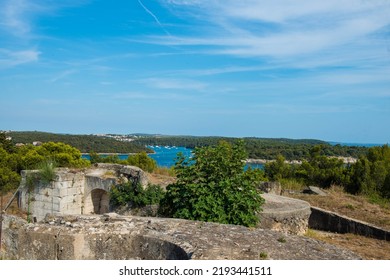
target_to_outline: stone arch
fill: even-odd
[[[92,190],[86,198],[84,208],[84,214],[101,214],[108,213],[109,211],[109,194],[106,190],[97,188]]]

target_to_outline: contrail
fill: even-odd
[[[140,1],[142,0],[138,0],[138,2],[147,13],[151,15],[154,19],[167,35],[171,36],[171,35],[164,27],[156,16]]]

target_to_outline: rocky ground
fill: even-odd
[[[15,252],[9,257],[19,259],[163,259],[167,258],[171,259],[230,260],[250,260],[266,259],[289,260],[337,260],[360,259],[360,256],[348,250],[307,237],[292,235],[287,235],[270,230],[250,228],[239,226],[175,219],[169,219],[146,217],[122,216],[110,212],[109,215],[48,217],[44,223],[27,224],[11,217],[6,217],[5,224],[11,229],[5,229],[6,246],[9,252]]]

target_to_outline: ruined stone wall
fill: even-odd
[[[22,171],[21,191],[20,196],[22,209],[28,213],[32,213],[32,217],[38,221],[43,220],[47,213],[54,214],[82,214],[84,195],[84,187],[85,179],[83,174],[71,172],[67,169],[57,169],[54,181],[45,184],[42,181],[34,182],[30,192],[26,184],[27,176],[32,173],[37,173],[37,171]]]
[[[113,164],[98,164],[92,168],[83,170],[75,170],[64,168],[56,169],[54,182],[46,183],[39,181],[34,181],[33,186],[29,188],[27,181],[27,177],[33,174],[38,174],[38,171],[22,171],[22,179],[20,187],[20,205],[23,210],[31,214],[32,220],[39,221],[43,220],[47,214],[63,214],[67,215],[94,214],[101,214],[109,212],[109,193],[112,186],[121,183],[130,181],[136,183],[146,186],[148,182],[146,174],[138,167]]]
[[[327,231],[339,233],[350,233],[365,236],[382,240],[390,241],[390,232],[364,222],[340,215],[336,213],[319,208],[315,207],[311,207],[312,213],[310,216],[309,223],[310,228],[314,229]]]
[[[124,216],[109,213],[104,215],[76,216],[48,216],[43,223],[29,223],[13,216],[6,215],[3,224],[3,247],[5,251],[5,258],[12,259],[38,259],[42,260],[53,259],[71,260],[92,259],[155,259],[260,259],[266,257],[270,259],[360,259],[359,256],[347,250],[309,238],[293,235],[285,235],[271,230],[247,228],[242,226],[226,225],[187,220]]]

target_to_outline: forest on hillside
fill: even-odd
[[[266,159],[268,160],[275,159],[280,155],[289,160],[297,160],[308,159],[310,155],[310,150],[315,146],[321,145],[323,154],[326,156],[352,157],[357,158],[367,152],[368,148],[364,147],[335,145],[332,145],[325,141],[309,139],[297,139],[275,138],[259,138],[251,137],[249,138],[243,138],[249,158],[258,159]],[[219,137],[206,137],[184,136],[146,136],[137,139],[135,142],[141,145],[179,146],[190,148],[209,146],[215,146],[221,141],[232,143],[236,142],[239,138]]]
[[[148,135],[128,135],[124,137],[133,141],[119,141],[109,136],[58,134],[32,131],[34,132],[9,132],[8,135],[12,137],[13,143],[31,143],[35,141],[46,142],[62,142],[77,148],[83,153],[138,153],[144,151],[153,152],[145,146],[179,146],[189,148],[212,146],[218,145],[219,142],[224,141],[232,144],[236,142],[239,138],[227,137],[214,137],[180,136]],[[363,155],[367,152],[368,148],[364,147],[352,146],[332,145],[325,141],[310,139],[263,138],[248,137],[243,139],[249,158],[270,160],[275,159],[281,155],[287,160],[299,160],[308,159],[310,155],[310,150],[315,146],[321,145],[323,155],[328,156],[350,157],[357,158]]]
[[[153,152],[140,143],[119,141],[112,138],[93,135],[82,135],[60,134],[33,131],[29,132],[26,131],[22,132],[10,132],[6,134],[12,138],[12,142],[16,144],[17,143],[30,144],[37,141],[44,143],[49,142],[61,142],[72,146],[84,153],[89,153],[93,152],[100,153],[138,153],[144,151]]]

